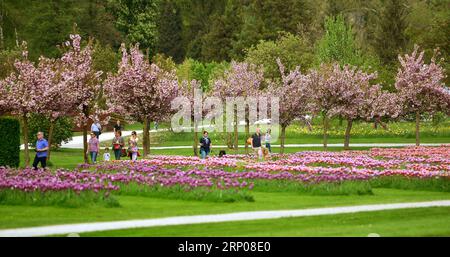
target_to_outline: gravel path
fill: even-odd
[[[71,224],[12,229],[0,230],[0,237],[20,237],[58,235],[62,235],[72,233],[80,233],[111,230],[139,228],[161,226],[180,225],[206,223],[268,219],[272,219],[290,217],[300,217],[322,215],[329,215],[351,213],[377,211],[398,209],[446,206],[450,206],[450,200],[444,200],[440,201],[417,202],[405,203],[366,205],[309,209],[291,210],[258,211],[248,212],[242,212],[223,214],[184,216],[135,220]]]

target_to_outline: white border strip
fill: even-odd
[[[322,215],[328,215],[364,212],[411,208],[436,207],[450,206],[450,200],[443,200],[441,201],[415,202],[409,203],[381,204],[324,208],[305,209],[297,210],[283,210],[265,211],[243,212],[224,214],[184,216],[135,220],[104,222],[86,223],[46,226],[0,230],[0,237],[21,237],[40,236],[57,235],[73,233],[82,233],[98,231],[114,230],[139,228],[161,226],[184,225],[191,224],[238,221],[284,218],[289,217],[300,217]]]

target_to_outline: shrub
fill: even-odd
[[[0,138],[4,139],[1,147],[0,148],[0,166],[4,166],[17,167],[19,166],[20,158],[20,124],[18,120],[10,117],[0,117]]]

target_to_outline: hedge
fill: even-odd
[[[0,166],[18,167],[20,162],[20,124],[18,120],[14,118],[10,117],[0,117],[0,138],[2,142],[0,149]]]

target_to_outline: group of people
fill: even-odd
[[[271,131],[269,128],[264,136],[261,133],[260,128],[256,128],[255,133],[247,141],[248,144],[251,145],[257,159],[268,159],[270,153],[272,153],[271,148]],[[207,131],[203,131],[203,136],[200,140],[200,155],[202,159],[205,159],[209,154],[211,150],[212,144]],[[264,148],[262,144],[264,140]]]
[[[129,156],[130,160],[137,160],[138,156],[140,156],[138,144],[138,139],[136,131],[132,131],[130,138],[128,140],[128,147],[129,148],[125,149],[125,141],[122,135],[122,131],[123,127],[120,123],[120,120],[118,120],[113,129],[115,134],[112,140],[112,147],[114,154],[115,160],[120,160],[124,156]],[[88,152],[91,158],[91,162],[95,164],[100,150],[100,145],[99,136],[101,133],[101,126],[98,122],[98,119],[91,125],[91,131],[90,138],[88,144]],[[104,150],[103,161],[110,161],[110,156],[109,149],[107,146]]]
[[[114,127],[115,136],[112,140],[112,147],[114,154],[115,160],[120,160],[122,156],[127,156],[134,161],[140,156],[138,144],[138,139],[136,131],[132,131],[131,135],[128,140],[128,148],[125,150],[125,140],[122,136],[122,131],[123,127],[120,123],[119,119]],[[261,133],[260,128],[256,128],[255,133],[246,141],[250,144],[257,159],[267,159],[271,152],[271,131],[269,128],[264,136]],[[90,157],[93,164],[97,163],[97,159],[100,151],[100,142],[99,138],[102,128],[98,120],[95,120],[91,127],[90,138],[88,142],[88,148],[87,153]],[[41,163],[42,168],[45,168],[47,159],[49,146],[43,132],[38,132],[37,134],[36,149],[35,147],[36,155],[33,164],[34,169],[37,169],[38,164]],[[207,131],[203,131],[203,135],[200,141],[200,155],[203,160],[211,153],[212,143]],[[103,161],[109,161],[110,157],[109,148],[105,146],[103,157]],[[265,147],[261,146],[264,140]],[[155,125],[155,129],[157,129],[157,122]]]
[[[261,133],[261,132],[260,128],[256,128],[256,130],[252,137],[248,139],[248,140],[252,147],[254,153],[257,159],[268,159],[270,153],[272,153],[271,148],[271,131],[269,128],[264,136]],[[263,140],[265,144],[264,148],[262,144]]]

